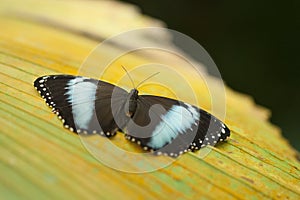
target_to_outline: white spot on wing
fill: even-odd
[[[224,135],[225,133],[226,132],[224,128],[223,127],[221,131]]]
[[[87,78],[79,77],[69,81],[67,85],[67,90],[66,95],[68,95],[68,102],[72,104],[72,111],[75,124],[77,128],[84,129],[88,129],[88,126],[91,119],[93,115],[95,107],[95,98],[97,86],[96,84],[89,82],[82,82]]]
[[[153,132],[152,137],[150,141],[147,145],[155,149],[158,149],[169,143],[179,135],[185,133],[185,131],[192,127],[195,122],[199,119],[199,115],[200,115],[196,109],[187,103],[186,105],[188,108],[178,105],[173,105],[171,108],[165,115],[161,116],[162,121],[157,125]]]

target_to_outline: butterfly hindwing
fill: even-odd
[[[140,95],[138,102],[138,108],[131,123],[130,121],[127,128],[127,138],[131,140],[135,141],[145,149],[150,149],[155,151],[159,154],[161,153],[176,157],[184,152],[199,149],[204,146],[209,144],[213,145],[229,136],[229,129],[219,120],[205,111],[189,104],[172,99],[149,95]]]
[[[122,89],[109,83],[97,80],[79,76],[63,75],[54,75],[50,76],[39,77],[34,83],[34,85],[46,102],[53,110],[63,122],[65,127],[77,133],[92,134],[96,133],[103,134],[110,136],[114,135],[119,126],[118,125],[123,125],[127,119],[124,113],[120,112],[126,100],[128,93]],[[117,116],[119,123],[117,126],[113,116]],[[120,108],[117,110],[111,108],[113,108]]]

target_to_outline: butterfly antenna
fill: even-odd
[[[137,88],[146,81],[155,76],[159,74],[161,72],[157,72],[153,74],[152,75],[145,79],[137,85]]]
[[[129,73],[123,65],[121,65],[124,71],[125,71],[129,78],[134,88],[136,88],[132,78]]]

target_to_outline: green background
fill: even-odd
[[[256,0],[252,1],[220,1],[216,0],[204,1],[149,1],[127,0],[126,2],[133,3],[140,7],[143,13],[162,20],[167,24],[169,28],[179,31],[193,38],[207,50],[214,60],[218,67],[227,85],[236,90],[251,95],[257,103],[266,107],[272,111],[271,121],[282,129],[284,135],[296,149],[300,150],[300,134],[299,129],[300,97],[299,93],[300,77],[299,52],[300,38],[300,1],[260,1]]]

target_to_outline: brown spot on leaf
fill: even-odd
[[[241,177],[241,178],[252,184],[254,184],[254,181],[252,179],[242,176]]]

